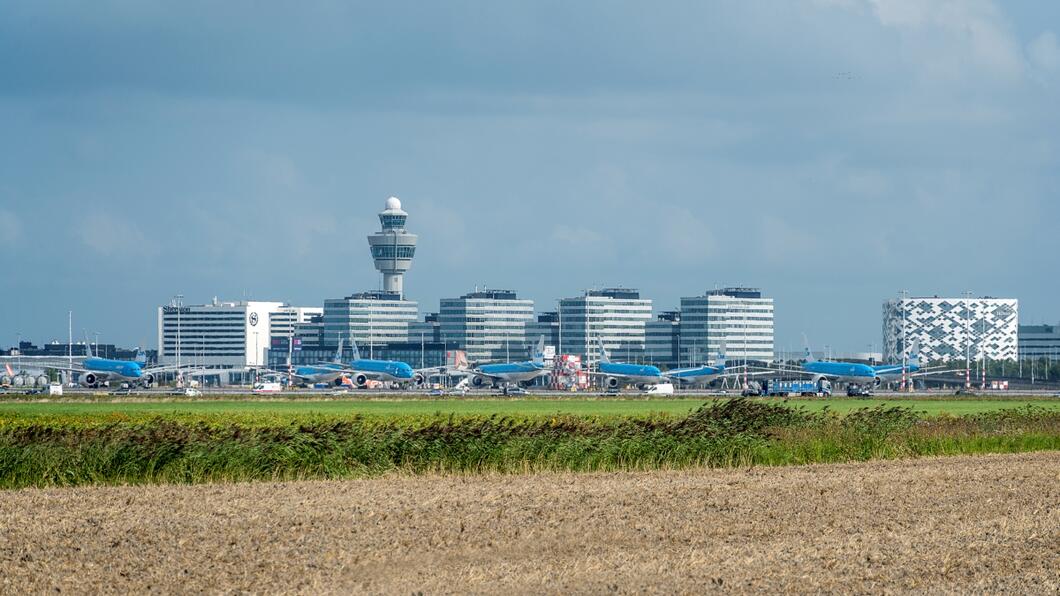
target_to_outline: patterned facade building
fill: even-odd
[[[931,297],[927,298],[908,298],[887,300],[883,305],[883,325],[884,359],[889,362],[900,362],[908,347],[918,341],[921,361],[959,361],[969,357],[976,361],[984,356],[991,360],[1015,360],[1018,353],[1018,300],[988,297],[976,298],[951,298]]]

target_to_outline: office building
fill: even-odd
[[[665,311],[655,319],[645,323],[645,362],[666,369],[675,368],[681,365],[679,361],[679,347],[681,315],[679,311]]]
[[[458,298],[442,299],[438,316],[441,338],[445,342],[456,344],[466,351],[467,358],[473,362],[526,360],[527,353],[526,323],[534,319],[534,302],[528,299],[519,299],[513,290],[487,290],[469,292]]]
[[[438,313],[427,313],[422,321],[416,321],[409,324],[408,331],[408,341],[411,343],[428,342],[441,342],[441,333]]]
[[[408,215],[401,207],[401,201],[395,197],[389,197],[385,204],[385,208],[379,215],[381,230],[368,236],[368,240],[375,267],[383,276],[383,291],[394,293],[403,299],[403,276],[410,269],[417,245],[417,236],[406,231],[405,226]]]
[[[1060,359],[1060,325],[1041,324],[1043,325],[1018,325],[1018,351],[1020,359],[1047,359],[1051,361]]]
[[[312,321],[314,317],[320,317],[324,310],[320,307],[306,307],[282,306],[269,314],[269,328],[270,336],[274,338],[281,337],[291,337],[295,335],[298,328]]]
[[[679,350],[680,362],[685,365],[697,365],[706,363],[714,359],[724,346],[726,358],[730,361],[748,361],[771,362],[774,358],[774,299],[763,297],[760,289],[731,287],[709,291],[701,296],[681,298],[680,343]]]
[[[551,311],[538,314],[535,319],[526,323],[526,342],[530,345],[535,345],[543,336],[546,349],[553,347],[553,353],[558,350],[560,338],[559,335],[559,315],[557,311]]]
[[[214,369],[240,369],[264,365],[265,351],[271,344],[270,324],[271,314],[289,306],[279,302],[249,301],[220,301],[215,298],[211,303],[202,305],[185,305],[179,302],[159,307],[157,320],[159,363],[163,365],[191,365]]]
[[[927,362],[964,360],[966,356],[975,361],[985,357],[992,360],[1016,358],[1018,353],[1018,300],[987,297],[977,298],[966,297],[946,298],[936,296],[886,300],[883,305],[883,324],[884,358],[889,362],[900,362],[908,347],[919,341],[921,360]]]
[[[652,300],[641,298],[638,290],[623,288],[609,288],[601,290],[586,290],[581,297],[560,299],[559,318],[560,353],[584,356],[583,362],[591,366],[599,362],[598,337],[615,360],[639,362],[644,361],[645,337],[645,325],[652,317]]]
[[[391,343],[403,343],[409,341],[409,325],[418,319],[418,302],[404,300],[398,292],[372,291],[354,294],[343,298],[325,300],[323,311],[323,346],[337,346],[341,339],[347,347],[356,342],[364,357],[374,356],[375,348]]]

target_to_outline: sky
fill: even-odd
[[[879,0],[583,2],[167,2],[101,0],[97,2],[4,2],[0,32],[0,345],[14,345],[17,333],[38,343],[66,337],[68,310],[73,310],[75,335],[100,333],[100,342],[156,346],[156,309],[180,292],[188,303],[247,298],[309,306],[381,285],[366,240],[387,197],[400,196],[420,245],[404,289],[424,313],[478,286],[513,289],[545,310],[589,287],[634,286],[661,311],[714,287],[753,285],[775,299],[777,350],[827,344],[834,350],[860,351],[881,344],[883,301],[906,289],[913,295],[987,295],[1020,298],[1020,322],[1060,322],[1060,234],[1060,3],[1023,0]]]

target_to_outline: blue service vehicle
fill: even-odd
[[[769,396],[778,396],[785,397],[790,395],[807,396],[827,396],[831,395],[831,390],[830,383],[825,379],[816,382],[811,380],[795,380],[791,381],[777,380],[772,380],[768,382],[767,392]]]

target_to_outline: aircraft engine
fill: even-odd
[[[94,373],[87,373],[81,377],[81,384],[86,387],[94,387],[98,385],[99,379]]]
[[[0,375],[0,386],[10,386],[12,383],[12,379],[10,376],[6,375],[2,375],[1,377]]]
[[[141,384],[145,387],[149,387],[153,386],[155,379],[153,374],[144,374],[141,378]]]
[[[36,387],[46,387],[50,384],[50,379],[45,375],[39,375],[36,379]]]
[[[412,382],[414,385],[421,386],[427,381],[426,377],[421,373],[415,373],[413,376]]]
[[[882,384],[882,379],[878,376],[874,378],[874,387],[877,388]]]
[[[342,387],[344,384],[345,377],[344,377],[340,375],[340,376],[335,379],[332,381],[332,385],[336,387]]]
[[[362,388],[368,385],[368,380],[367,376],[362,373],[358,373],[358,374],[354,376],[353,381],[356,386]]]
[[[615,377],[607,377],[605,380],[605,384],[606,388],[611,389],[618,389],[620,385],[620,380]]]
[[[492,380],[487,377],[476,375],[471,379],[470,384],[475,387],[479,388],[488,386],[492,385]]]

